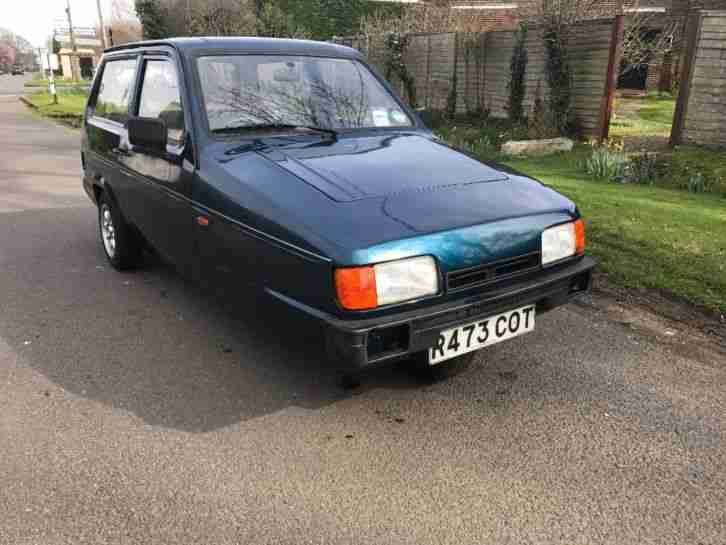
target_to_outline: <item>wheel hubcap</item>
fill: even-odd
[[[110,258],[115,257],[116,240],[112,214],[108,205],[103,204],[101,210],[101,233],[105,251]]]

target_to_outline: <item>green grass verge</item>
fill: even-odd
[[[569,197],[578,204],[588,226],[588,252],[598,259],[601,268],[611,280],[626,287],[662,290],[718,312],[726,313],[726,200],[721,196],[694,194],[658,187],[616,184],[611,182],[586,181],[579,166],[587,151],[580,148],[573,154],[505,161],[508,165],[536,178]]]
[[[55,84],[57,88],[74,87],[87,87],[91,82],[74,82],[70,80],[56,79]],[[43,88],[47,89],[49,85],[49,81],[46,79],[34,79],[28,81],[24,83],[24,86],[28,88]]]
[[[69,89],[67,90],[58,90],[57,95],[59,103],[55,104],[51,95],[47,92],[41,92],[35,93],[26,97],[36,108],[37,112],[44,116],[60,120],[75,126],[80,126],[87,97],[87,91],[76,89]]]
[[[620,102],[627,102],[627,107],[623,108],[627,113],[618,115],[611,121],[610,136],[618,138],[637,136],[652,136],[669,137],[670,135],[675,112],[676,101],[671,97],[662,98],[657,95],[650,95],[646,98],[640,99],[619,98]]]

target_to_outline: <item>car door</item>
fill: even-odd
[[[126,127],[135,86],[138,60],[136,55],[125,55],[105,59],[88,103],[85,122],[86,152],[85,157],[87,173],[107,187],[117,201],[124,217],[134,223],[134,219],[129,216],[130,208],[129,194],[132,181],[127,174],[124,162],[125,157],[122,150],[128,146],[128,133]]]
[[[135,178],[136,182],[131,193],[131,209],[137,225],[150,244],[166,259],[185,272],[189,272],[193,219],[190,201],[191,180],[193,169],[190,159],[190,136],[186,126],[177,67],[173,58],[165,55],[144,55],[140,61],[137,98],[132,111],[137,117],[162,119],[167,129],[167,145],[164,151],[151,150],[137,145],[128,145],[124,162]]]
[[[261,161],[267,165],[267,160],[261,158],[254,152],[241,154],[235,162],[239,171],[232,175],[215,159],[204,161],[206,165],[197,175],[192,194],[196,207],[195,243],[198,260],[197,279],[206,289],[229,298],[248,291],[256,282],[261,269],[270,265],[264,242],[255,234],[257,222],[254,211],[248,209],[250,198],[248,185],[238,178],[255,177],[255,163]],[[240,88],[240,78],[245,78],[250,83],[257,81],[256,64],[244,65],[247,70],[244,75],[232,58],[221,57],[207,58],[202,57],[198,65],[199,77],[209,88],[222,89],[220,96],[230,89]]]

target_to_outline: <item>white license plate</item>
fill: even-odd
[[[534,330],[535,324],[535,306],[531,305],[514,310],[441,332],[435,346],[429,350],[429,365],[435,365],[447,360],[521,335]]]

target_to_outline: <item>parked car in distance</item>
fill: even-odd
[[[23,65],[19,64],[14,64],[11,69],[11,74],[14,75],[24,75],[24,69]]]
[[[327,43],[253,38],[186,38],[128,44],[107,50],[95,77],[85,113],[82,143],[83,186],[98,208],[100,241],[109,261],[118,270],[134,268],[146,243],[184,274],[236,298],[258,289],[295,311],[323,324],[328,354],[353,373],[405,358],[433,374],[446,374],[470,359],[475,351],[534,330],[538,314],[563,304],[590,288],[594,261],[585,254],[584,223],[574,203],[539,182],[510,170],[481,162],[440,142],[356,50]]]

